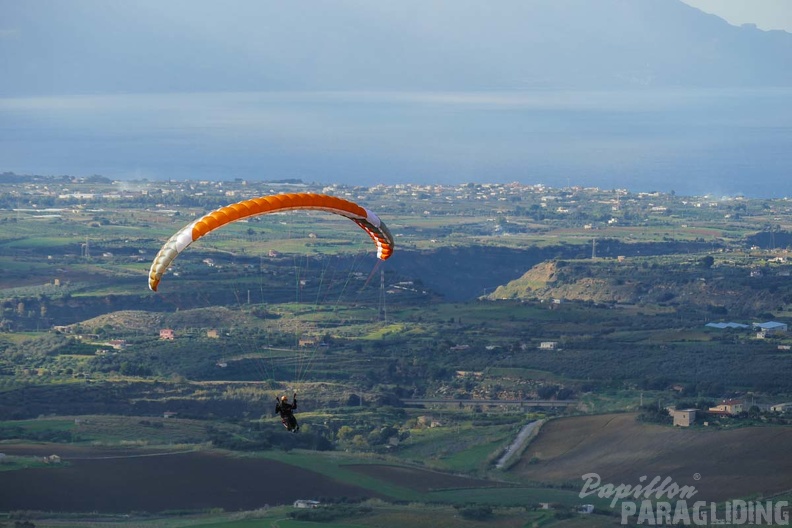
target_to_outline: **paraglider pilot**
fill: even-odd
[[[294,416],[293,411],[297,409],[296,391],[293,396],[293,400],[290,404],[286,395],[281,396],[280,399],[276,398],[275,414],[280,414],[283,425],[289,432],[296,432],[300,429]]]

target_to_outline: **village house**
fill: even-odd
[[[159,338],[165,340],[173,340],[175,339],[175,335],[173,330],[171,329],[161,329],[159,334]]]
[[[555,341],[545,341],[540,343],[539,348],[541,350],[555,350],[559,347],[557,347],[558,343]]]
[[[733,415],[740,414],[743,410],[743,402],[740,400],[723,400],[722,402],[713,407],[711,407],[707,410],[712,414]]]

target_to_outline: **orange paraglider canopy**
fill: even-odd
[[[289,193],[258,197],[246,200],[223,207],[207,214],[185,226],[171,237],[162,247],[153,261],[149,272],[148,283],[151,290],[156,291],[163,275],[175,258],[193,242],[205,235],[225,225],[248,217],[289,210],[302,209],[322,210],[349,218],[369,234],[376,245],[378,259],[385,260],[390,257],[394,248],[394,240],[389,230],[376,214],[350,201],[328,195],[311,193]]]

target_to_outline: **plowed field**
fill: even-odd
[[[695,486],[698,491],[696,500],[728,500],[759,494],[766,496],[792,489],[792,427],[749,427],[725,430],[699,428],[687,429],[639,423],[633,413],[562,418],[547,422],[512,471],[524,478],[542,482],[578,482],[583,486],[582,474],[599,473],[602,483],[638,485],[640,476],[646,475],[649,482],[656,476],[671,477],[677,485]]]
[[[255,458],[239,458],[211,452],[195,452],[141,455],[138,451],[120,451],[57,445],[16,447],[2,444],[0,451],[9,455],[59,455],[63,462],[57,467],[46,467],[12,471],[0,471],[0,511],[29,510],[64,512],[95,512],[107,513],[158,512],[169,510],[200,510],[219,508],[229,511],[256,509],[265,505],[291,504],[295,499],[319,499],[329,497],[374,497],[376,493],[331,479],[320,474],[275,461]]]

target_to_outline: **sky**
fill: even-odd
[[[792,0],[683,0],[684,2],[705,12],[716,15],[734,25],[740,25],[748,23],[756,24],[758,28],[765,30],[781,29],[792,33]]]

